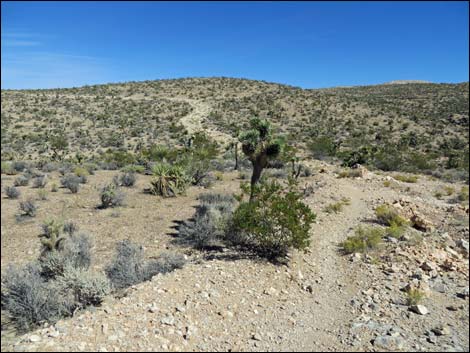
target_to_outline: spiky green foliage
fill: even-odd
[[[42,226],[43,232],[39,235],[40,239],[45,251],[55,251],[59,249],[62,242],[66,239],[65,235],[61,234],[63,227],[63,223],[53,219],[49,219],[51,220],[46,220]]]
[[[271,134],[271,128],[270,123],[266,120],[262,120],[258,118],[253,118],[250,122],[250,129],[241,133],[238,138],[242,144],[242,150],[252,164],[253,168],[253,171],[251,179],[251,192],[250,199],[252,199],[254,194],[254,188],[261,176],[263,169],[267,167],[269,160],[275,158],[280,154],[283,142],[280,138],[274,138]]]
[[[152,169],[153,174],[153,178],[151,181],[151,192],[156,195],[159,195],[165,197],[173,197],[184,192],[188,183],[188,178],[183,168],[180,166],[164,164],[156,164]]]
[[[120,190],[119,186],[113,182],[108,184],[103,187],[100,194],[101,204],[101,208],[115,207],[123,205],[125,194]]]

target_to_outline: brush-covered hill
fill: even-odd
[[[153,145],[183,145],[192,133],[203,129],[221,142],[237,136],[237,131],[254,116],[267,118],[305,153],[317,158],[338,158],[348,165],[359,163],[385,170],[402,170],[414,172],[427,172],[461,178],[468,173],[469,83],[450,84],[417,83],[380,85],[322,89],[302,89],[290,86],[253,80],[225,78],[189,78],[183,79],[120,83],[65,89],[31,90],[2,90],[1,117],[2,160],[15,159],[27,159],[36,160],[54,155],[54,150],[64,148],[68,157],[81,153],[85,158],[100,159],[114,151],[137,154]]]

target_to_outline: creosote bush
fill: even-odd
[[[291,177],[286,187],[275,181],[264,181],[258,184],[252,190],[247,184],[241,185],[244,195],[254,196],[249,202],[243,201],[243,195],[241,197],[241,201],[232,218],[231,229],[228,236],[231,241],[243,245],[264,257],[273,260],[286,256],[289,248],[304,249],[309,245],[310,241],[309,229],[316,216],[307,205],[302,202],[302,194],[298,191],[294,181]]]

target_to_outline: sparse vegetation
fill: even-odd
[[[342,211],[344,206],[350,204],[350,199],[346,198],[344,198],[339,201],[334,203],[332,203],[330,204],[325,207],[324,210],[326,213],[338,213]]]
[[[377,207],[375,211],[376,216],[381,223],[387,226],[404,226],[408,224],[407,220],[404,219],[392,205],[384,204]]]
[[[123,204],[125,195],[124,194],[115,183],[109,183],[101,189],[100,195],[101,203],[100,207],[105,208],[121,206]]]
[[[398,175],[394,176],[394,180],[395,179],[402,182],[411,183],[416,183],[418,180],[418,176],[412,175]]]
[[[418,289],[409,289],[406,293],[406,301],[408,306],[412,306],[420,304],[425,297],[425,293],[422,291]]]
[[[115,257],[111,263],[107,267],[105,271],[112,284],[115,289],[121,289],[149,280],[155,275],[159,273],[166,273],[174,270],[183,267],[185,262],[182,256],[174,254],[170,254],[160,255],[156,260],[145,260],[142,246],[138,245],[127,240],[118,243]]]
[[[37,211],[37,207],[33,199],[27,199],[27,200],[21,201],[19,205],[22,214],[31,217],[35,217]]]
[[[7,186],[6,188],[5,186],[5,192],[8,198],[13,199],[17,199],[20,195],[21,194],[19,190],[15,187],[11,186]]]
[[[381,242],[384,233],[382,229],[378,227],[371,227],[359,226],[355,231],[354,235],[349,237],[343,242],[340,245],[343,252],[347,254],[356,253],[361,253],[376,249]]]

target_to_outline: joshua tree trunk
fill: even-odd
[[[238,144],[236,141],[235,146],[235,165],[234,170],[238,170]]]
[[[251,179],[250,202],[255,199],[254,198],[254,190],[256,185],[259,181],[263,170],[266,167],[267,163],[267,159],[266,155],[260,155],[254,160],[252,160],[253,170],[252,176]]]

